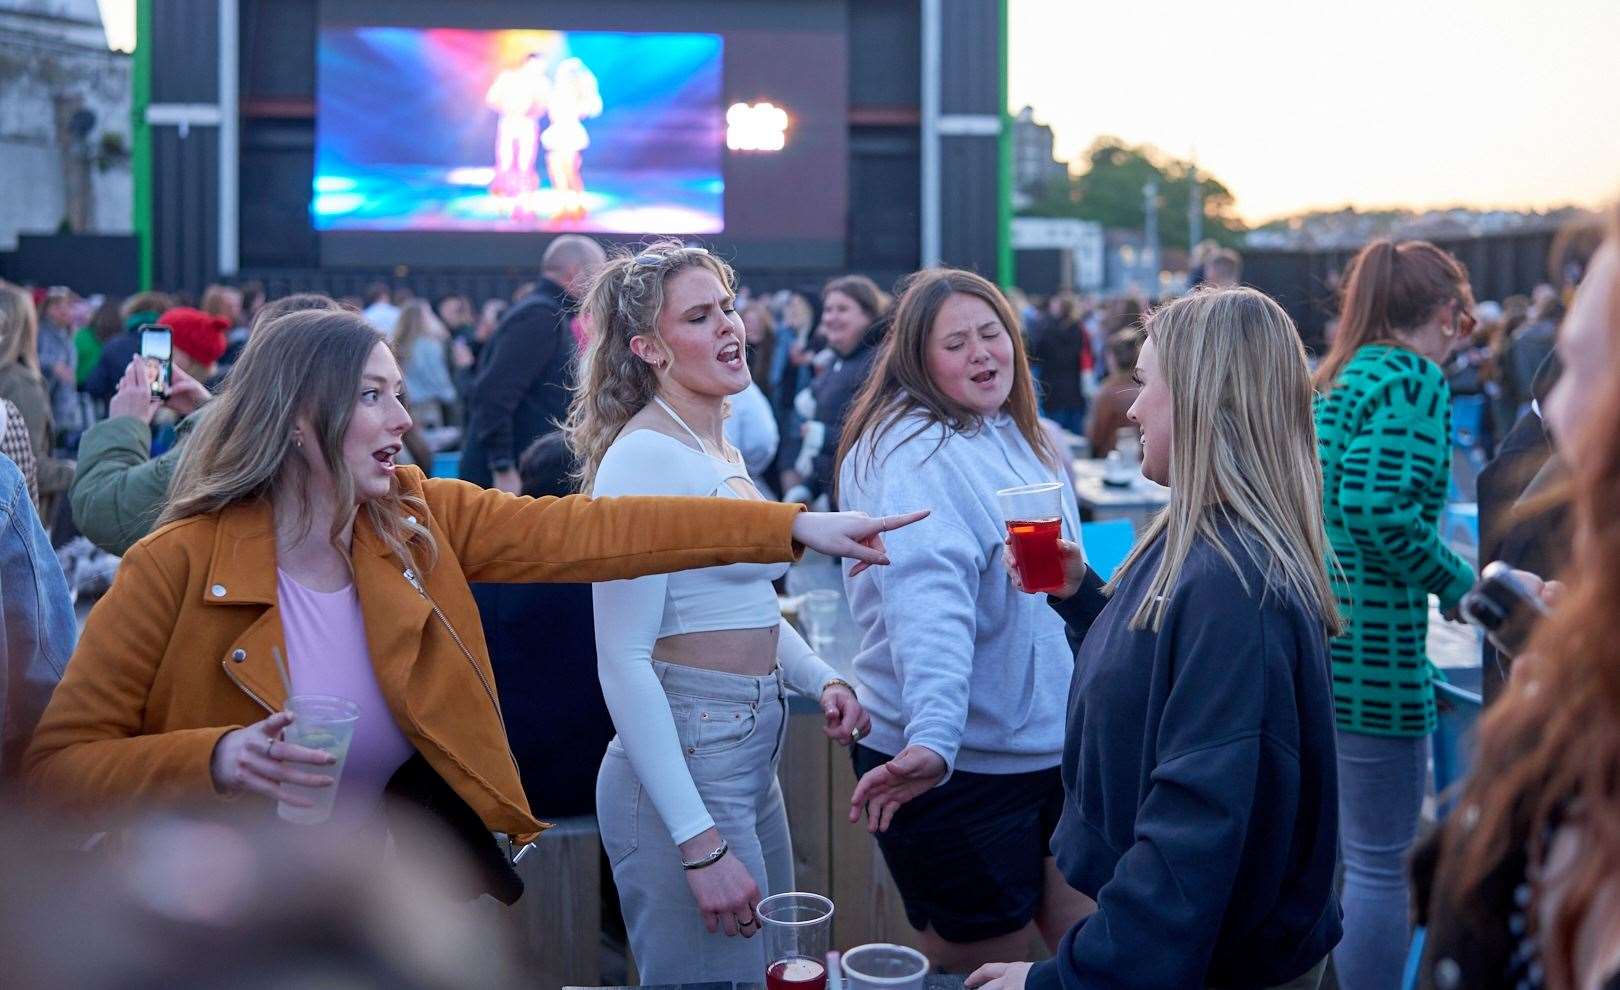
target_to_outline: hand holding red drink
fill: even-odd
[[[1061,483],[1053,482],[1005,489],[997,492],[1017,566],[1009,569],[1023,590],[1033,593],[1058,591],[1064,586],[1064,565],[1058,546],[1062,531]]]
[[[1060,600],[1070,598],[1078,589],[1088,567],[1080,545],[1058,538],[1056,545],[1062,576],[1060,586],[1053,590],[1030,588],[1022,581],[1016,543],[1009,537],[1003,548],[1003,560],[1008,573],[1019,590],[1029,593],[1045,593]]]

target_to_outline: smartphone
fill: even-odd
[[[1465,619],[1483,630],[1492,643],[1506,656],[1517,656],[1526,646],[1535,623],[1550,613],[1541,599],[1513,577],[1511,567],[1497,560],[1486,566],[1479,582],[1461,599],[1460,610]]]
[[[153,324],[140,327],[140,354],[154,372],[151,384],[152,395],[157,398],[166,399],[170,391],[172,359],[172,336],[169,327]]]

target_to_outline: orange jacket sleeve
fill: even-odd
[[[191,728],[148,734],[142,720],[157,671],[174,638],[184,583],[163,571],[146,544],[137,544],[123,557],[117,580],[95,609],[34,736],[24,763],[28,789],[61,810],[79,810],[103,819],[152,803],[174,804],[218,800],[211,778],[211,758],[217,741],[237,725]]]
[[[596,582],[734,563],[773,563],[793,560],[798,555],[790,532],[802,505],[724,498],[680,497],[626,497],[593,499],[582,495],[536,498],[517,496],[451,479],[430,479],[423,482],[422,493],[469,582]]]

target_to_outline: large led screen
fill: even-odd
[[[722,38],[716,34],[329,26],[321,28],[317,56],[316,166],[311,211],[314,227],[323,231],[393,231],[564,232],[701,234],[723,232],[725,120],[722,102]]]

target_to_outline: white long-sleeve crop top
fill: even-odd
[[[656,640],[685,632],[779,627],[777,660],[789,688],[816,699],[837,673],[816,655],[792,626],[783,620],[771,582],[785,573],[787,565],[733,564],[596,584],[593,589],[599,680],[621,743],[638,778],[678,845],[714,825],[688,770],[667,699],[650,663]],[[666,495],[741,497],[727,482],[748,479],[744,466],[704,452],[674,437],[645,428],[621,436],[606,452],[595,476],[593,496]]]

